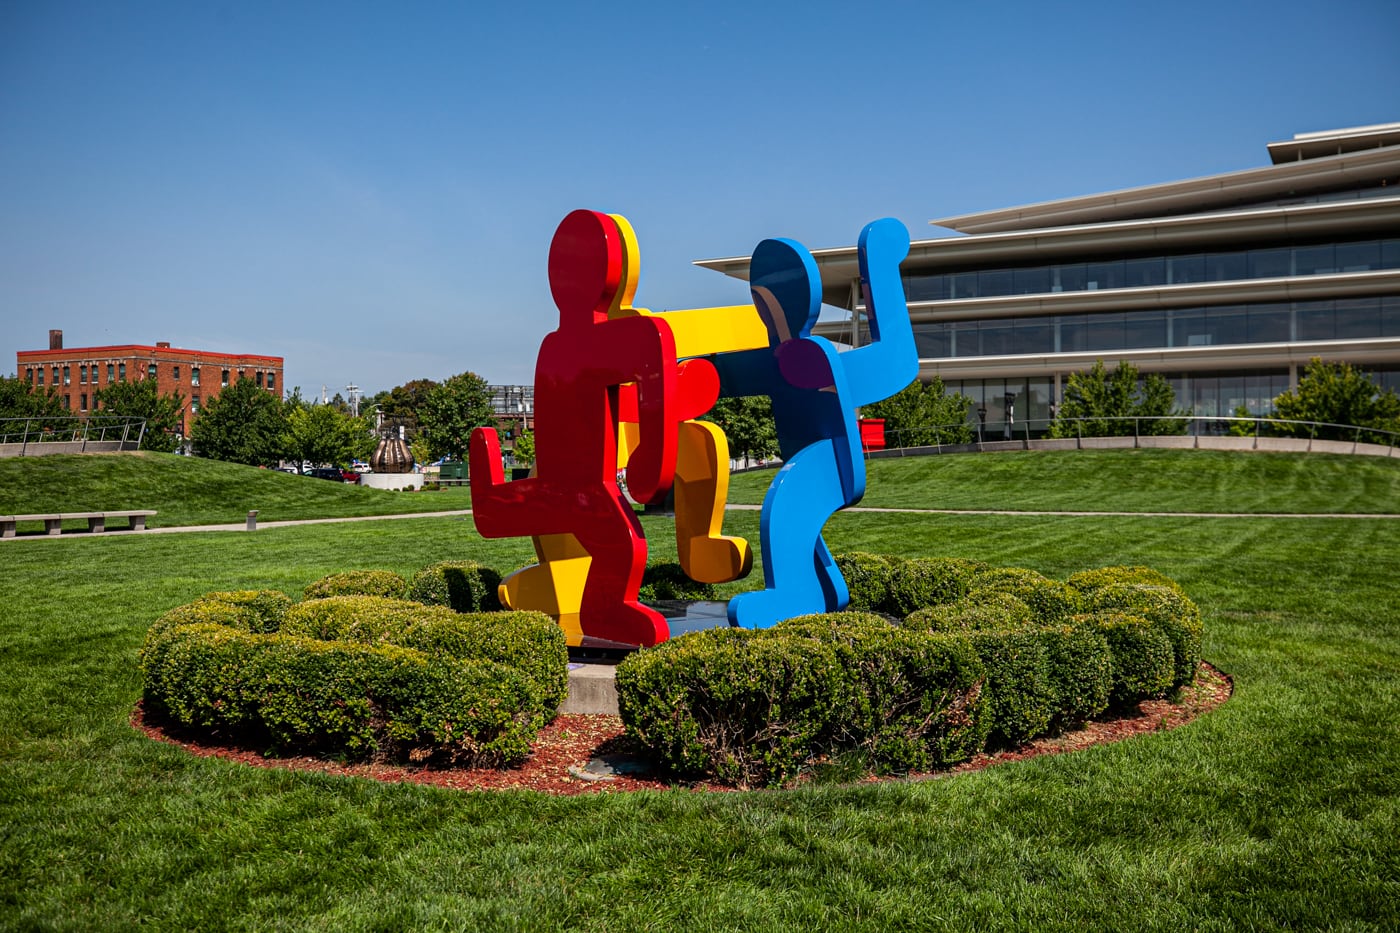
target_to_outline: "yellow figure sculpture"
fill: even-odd
[[[678,393],[694,410],[693,416],[680,424],[674,488],[676,515],[676,537],[679,562],[688,576],[702,583],[721,583],[744,576],[752,568],[752,550],[746,540],[720,533],[729,484],[729,460],[727,440],[716,424],[695,420],[711,407],[719,389],[711,367],[689,367],[682,361],[678,375]],[[532,538],[538,562],[503,579],[498,596],[508,608],[540,610],[558,619],[571,646],[582,642],[578,613],[591,558],[572,535],[545,535]],[[768,333],[753,304],[667,312],[660,315],[670,326],[678,358],[696,357],[768,346]],[[609,312],[609,319],[654,313],[632,305],[639,277],[639,249],[631,226],[621,215],[612,215],[624,240],[623,279]],[[638,441],[634,396],[622,391],[618,470],[622,470]]]

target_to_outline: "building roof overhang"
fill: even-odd
[[[1252,241],[1400,232],[1400,194],[1392,197],[1239,210],[1207,214],[1142,219],[913,241],[902,271],[949,269],[974,264],[985,267],[993,263],[1020,264],[1089,255],[1106,256],[1233,244],[1246,244]],[[851,246],[812,251],[821,276],[825,303],[845,308],[853,284],[859,275],[856,247]],[[696,265],[747,281],[749,256],[695,261]]]
[[[1377,185],[1400,173],[1400,144],[1214,175],[932,220],[931,224],[971,234],[1092,223],[1223,209],[1242,203],[1343,188]]]

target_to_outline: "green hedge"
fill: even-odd
[[[1174,580],[1154,569],[1142,566],[1112,566],[1077,572],[1066,579],[1066,583],[1071,587],[1086,594],[1103,587],[1121,584],[1140,584],[1152,586],[1164,586],[1185,597],[1185,592]]]
[[[966,639],[900,632],[883,619],[850,612],[794,619],[767,630],[717,629],[690,634],[635,653],[618,665],[616,677],[620,711],[629,734],[650,750],[664,768],[683,775],[705,775],[742,786],[783,784],[821,760],[852,751],[867,754],[877,770],[901,770],[957,762],[976,752],[986,735],[980,664]]]
[[[1078,727],[1102,713],[1107,708],[1113,684],[1113,667],[1111,650],[1106,636],[1095,628],[1071,625],[1045,626],[1039,630],[1046,647],[1049,663],[1051,689],[1055,697],[1054,712],[1051,721],[1051,731],[1058,731]]]
[[[1006,595],[989,593],[985,596],[1000,595],[1003,599],[926,608],[911,614],[904,622],[905,627],[914,630],[962,633],[971,640],[986,671],[991,719],[991,741],[1014,747],[1046,732],[1056,711],[1056,699],[1048,651],[1044,640],[1034,626],[1023,622]]]
[[[849,600],[847,609],[853,612],[881,611],[888,600],[892,575],[899,559],[865,552],[848,552],[833,555],[834,563],[843,576],[849,591]]]
[[[357,570],[328,575],[307,586],[302,594],[305,599],[312,599],[346,595],[360,595],[402,598],[406,595],[409,585],[407,580],[399,574],[384,570]]]
[[[542,706],[555,711],[567,692],[567,643],[563,632],[554,620],[540,612],[457,613],[445,606],[426,606],[415,602],[368,596],[346,596],[304,601],[288,611],[283,628],[284,632],[325,640],[339,640],[370,644],[386,642],[463,659],[489,660],[503,663],[524,673],[536,687]]]
[[[427,605],[447,606],[458,612],[496,611],[502,608],[498,596],[501,575],[491,568],[473,561],[444,561],[427,566],[415,574],[409,585],[408,598]]]
[[[1033,570],[1017,568],[996,568],[982,571],[974,576],[969,585],[969,595],[990,592],[1005,593],[1016,597],[1028,605],[1038,621],[1044,624],[1053,624],[1065,621],[1082,610],[1082,599],[1079,592],[1062,583],[1052,580]]]
[[[843,673],[843,694],[833,706],[833,716],[823,746],[831,752],[850,750],[861,753],[877,773],[923,771],[962,762],[978,752],[985,742],[992,719],[986,714],[983,667],[970,640],[958,635],[921,633],[899,628],[879,615],[847,612],[811,615],[781,622],[772,630],[777,637],[801,637],[832,645]]]
[[[1178,687],[1191,683],[1194,679],[1201,660],[1202,620],[1197,606],[1175,587],[1137,583],[1120,583],[1106,585],[1093,590],[1085,597],[1086,609],[1093,612],[1116,610],[1144,618],[1167,637],[1173,648],[1173,667],[1172,686]]]
[[[1119,612],[1107,611],[1076,616],[1073,623],[1094,627],[1106,637],[1112,659],[1112,683],[1110,703],[1116,706],[1130,706],[1144,699],[1164,696],[1172,686],[1174,659],[1172,644],[1165,634],[1144,618]]]
[[[240,607],[250,613],[251,624],[250,631],[257,632],[269,632],[277,630],[286,612],[292,604],[291,598],[278,590],[243,590],[215,592],[208,593],[197,602],[216,602]]]
[[[561,629],[548,617],[538,613],[458,614],[447,608],[371,596],[345,596],[311,600],[289,607],[280,621],[258,611],[286,604],[268,592],[259,595],[218,593],[166,613],[152,625],[141,653],[145,700],[152,711],[186,727],[224,730],[228,737],[300,752],[330,753],[355,758],[429,755],[467,765],[508,765],[523,761],[539,728],[554,714],[567,688],[567,650]]]
[[[851,611],[871,611],[901,618],[920,608],[956,601],[964,597],[974,576],[988,567],[982,562],[958,558],[903,558],[859,552],[834,554],[835,563],[846,581],[850,596],[847,609]]]
[[[718,598],[714,584],[698,582],[689,578],[678,562],[658,562],[646,565],[639,593],[639,600],[645,602],[660,600],[687,600],[712,601]]]
[[[888,596],[880,611],[900,618],[925,607],[954,602],[966,596],[973,578],[986,569],[986,565],[980,562],[956,558],[918,558],[892,562],[892,573],[888,588]]]

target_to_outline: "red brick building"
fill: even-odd
[[[16,374],[31,385],[56,389],[66,408],[80,416],[96,408],[95,392],[111,383],[155,378],[159,395],[179,394],[185,403],[181,413],[181,433],[188,433],[189,425],[205,403],[242,377],[253,379],[257,385],[280,396],[283,386],[283,357],[274,356],[233,354],[170,347],[169,342],[158,342],[154,346],[134,345],[64,348],[62,330],[50,330],[50,349],[17,352]]]

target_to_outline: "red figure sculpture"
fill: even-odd
[[[538,353],[535,380],[536,475],[505,483],[496,431],[478,427],[471,436],[470,463],[473,514],[477,530],[486,538],[572,533],[591,558],[578,615],[583,635],[631,644],[653,645],[670,637],[664,617],[637,601],[647,556],[641,524],[616,483],[620,385],[635,382],[640,441],[627,466],[627,483],[634,498],[644,502],[664,497],[673,482],[677,451],[677,362],[670,326],[654,316],[607,319],[626,276],[626,243],[613,217],[579,209],[563,219],[551,243],[548,271],[552,295],[559,310],[559,328],[545,337]]]

